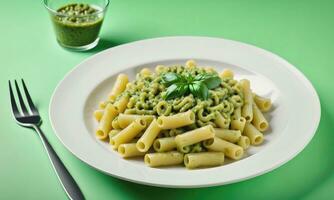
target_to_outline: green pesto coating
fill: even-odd
[[[60,43],[67,46],[78,47],[90,44],[97,39],[102,25],[103,19],[99,9],[96,8],[96,6],[93,7],[87,4],[68,4],[58,9],[57,11],[58,15],[52,16],[52,19],[57,39]]]
[[[163,98],[166,88],[162,82],[161,76],[166,73],[172,72],[180,74],[190,74],[194,76],[198,74],[208,73],[201,67],[187,68],[183,66],[165,66],[163,67],[157,68],[155,73],[147,74],[138,73],[136,79],[128,84],[124,92],[115,99],[116,103],[124,95],[129,95],[130,97],[127,107],[124,113],[131,114],[165,116],[169,116],[190,110],[195,113],[195,123],[181,128],[161,131],[159,138],[160,137],[171,137],[203,126],[210,125],[217,127],[219,126],[214,122],[217,117],[217,113],[220,113],[228,122],[235,109],[243,105],[243,95],[238,86],[236,80],[225,78],[221,80],[222,82],[221,86],[209,90],[209,97],[206,101],[195,97],[191,94],[190,95],[167,100]],[[179,150],[184,153],[206,151],[205,147],[203,147],[201,143],[191,145]],[[217,73],[214,70],[212,73]]]

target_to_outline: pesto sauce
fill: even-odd
[[[62,7],[57,10],[58,15],[52,17],[52,19],[57,39],[61,44],[68,46],[78,47],[90,44],[95,41],[98,37],[99,33],[103,20],[103,16],[97,12],[101,11],[95,7],[91,6],[87,4],[69,4]]]

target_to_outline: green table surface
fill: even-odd
[[[13,120],[10,110],[7,79],[24,78],[44,120],[42,128],[50,142],[68,169],[75,178],[87,199],[205,199],[334,199],[334,96],[333,92],[334,42],[334,1],[280,0],[255,0],[251,1],[241,0],[192,1],[116,0],[112,1],[101,32],[101,42],[97,48],[86,52],[73,52],[62,49],[56,42],[48,14],[40,0],[9,0],[0,2],[0,106],[0,199],[67,199],[58,181],[40,141],[36,134],[31,130],[19,127]],[[233,184],[208,188],[190,189],[173,189],[145,186],[117,179],[97,171],[76,158],[58,140],[51,127],[48,117],[48,107],[52,93],[58,83],[73,67],[86,58],[102,50],[121,44],[143,39],[170,35],[194,35],[220,37],[252,44],[273,52],[286,59],[302,71],[313,84],[320,96],[322,112],[321,121],[316,134],[310,143],[300,154],[283,166],[259,177]],[[306,115],[312,113],[300,113]]]

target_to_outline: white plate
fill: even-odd
[[[82,62],[63,79],[55,90],[50,105],[50,119],[54,130],[65,147],[81,160],[93,167],[112,176],[133,182],[156,186],[171,187],[200,187],[226,184],[247,179],[263,174],[280,166],[294,157],[306,146],[315,133],[320,119],[320,104],[317,94],[310,82],[294,67],[283,59],[269,52],[253,46],[229,40],[203,37],[166,37],[135,42],[108,49]],[[260,147],[251,147],[248,151],[248,155],[240,161],[230,162],[223,166],[208,169],[190,170],[180,167],[158,168],[148,168],[141,159],[133,160],[123,160],[117,153],[110,150],[107,144],[95,138],[95,129],[97,125],[93,118],[93,113],[100,101],[106,98],[118,73],[123,72],[129,74],[131,78],[143,67],[153,67],[158,64],[183,64],[187,59],[195,59],[200,65],[213,66],[219,71],[227,67],[234,70],[237,78],[245,77],[251,80],[251,87],[257,93],[272,99],[274,107],[268,118],[272,128],[265,136],[265,142]]]

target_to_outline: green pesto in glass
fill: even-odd
[[[57,39],[62,45],[76,47],[84,46],[93,43],[98,37],[101,26],[103,21],[103,17],[99,15],[100,10],[96,6],[92,6],[87,4],[79,4],[75,3],[73,4],[69,4],[62,7],[57,10],[58,15],[53,16],[52,19]]]

